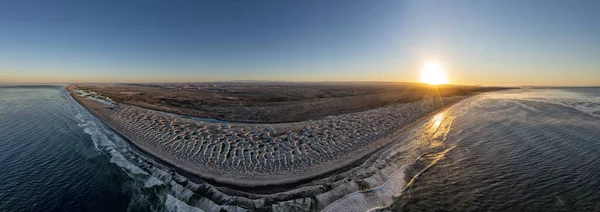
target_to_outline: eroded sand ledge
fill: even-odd
[[[219,182],[240,186],[255,186],[285,184],[312,178],[345,166],[390,143],[409,125],[443,107],[438,100],[425,100],[413,103],[399,104],[367,111],[326,117],[320,120],[273,124],[218,124],[192,120],[176,115],[123,104],[117,105],[109,105],[72,95],[80,103],[116,131],[129,139],[139,148],[175,166],[193,174]],[[443,97],[444,106],[466,98],[465,96]]]

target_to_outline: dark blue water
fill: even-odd
[[[106,156],[94,148],[94,143],[88,135],[77,125],[75,106],[68,101],[70,97],[61,94],[63,87],[49,87],[45,88],[0,88],[0,211],[121,211],[126,210],[130,201],[130,196],[126,185],[131,181],[122,170],[110,163]]]
[[[365,190],[346,196],[345,201],[377,201],[376,207],[384,210],[423,211],[600,211],[600,89],[572,89],[518,90],[488,93],[468,99],[438,114],[418,125],[399,144],[407,143],[405,150],[398,150],[401,159],[388,162],[411,161],[415,163],[385,164],[379,168],[405,167],[388,176],[387,184],[376,192]],[[242,206],[234,205],[226,195],[216,195],[201,183],[195,184],[167,167],[140,153],[80,106],[59,86],[0,88],[0,211],[193,211],[192,205],[205,211],[232,210],[243,210]],[[352,209],[374,209],[370,206],[358,206]]]
[[[165,185],[175,174],[167,168],[161,169],[160,165],[136,152],[121,138],[73,100],[63,86],[18,86],[0,88],[0,211],[163,211],[180,205],[179,199],[169,197],[186,197],[178,186]],[[137,166],[158,170],[153,174],[160,178],[162,182]]]

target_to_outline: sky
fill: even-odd
[[[422,68],[429,60],[437,63],[445,70],[451,84],[486,85],[525,85],[600,86],[600,1],[507,1],[459,1],[342,0],[310,1],[272,0],[250,1],[48,1],[21,0],[17,1],[0,1],[0,83],[147,82],[192,82],[244,80],[312,81],[386,81],[417,82]]]

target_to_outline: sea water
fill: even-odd
[[[565,211],[600,210],[600,88],[557,88],[553,89],[522,89],[485,93],[465,100],[419,123],[404,136],[374,157],[405,158],[401,160],[385,160],[387,164],[376,166],[382,171],[365,181],[381,184],[340,196],[323,210],[335,211],[341,209],[348,211],[391,210],[419,211],[440,210],[460,211],[479,210],[509,211],[518,210],[554,210]],[[190,181],[172,169],[139,152],[74,101],[62,86],[11,86],[0,88],[0,211],[216,211],[220,210],[243,211],[245,207],[233,204],[226,198],[214,198],[214,192],[202,193],[207,185]],[[403,157],[388,157],[399,154]],[[323,195],[312,199],[323,199]]]

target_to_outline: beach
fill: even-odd
[[[180,115],[146,109],[126,104],[107,104],[89,99],[73,93],[73,88],[69,87],[74,98],[91,112],[120,134],[128,139],[138,148],[170,164],[200,177],[222,183],[245,187],[289,184],[317,177],[326,173],[342,168],[391,143],[411,124],[446,106],[466,98],[467,96],[446,97],[394,105],[360,112],[331,116],[316,120],[287,123],[265,124],[241,123],[214,123],[194,120]]]

